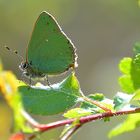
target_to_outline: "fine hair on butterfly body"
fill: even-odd
[[[34,79],[38,77],[39,78],[44,78],[46,75],[42,73],[41,73],[38,71],[34,71],[31,66],[32,65],[26,62],[21,62],[21,64],[19,66],[20,70],[22,71],[24,76],[28,78],[33,78]]]
[[[73,69],[77,67],[77,58],[76,49],[71,41],[62,30],[53,16],[52,16],[48,13],[44,11],[40,15],[37,20],[35,24],[29,44],[26,51],[26,61],[22,61],[20,65],[19,66],[20,70],[22,71],[24,76],[34,80],[35,79],[43,79],[48,76],[59,75],[67,71],[71,68]]]

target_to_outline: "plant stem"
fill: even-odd
[[[79,124],[77,125],[68,131],[61,139],[62,140],[68,140],[79,128],[83,125]]]
[[[84,124],[88,122],[90,122],[94,120],[98,120],[108,117],[112,117],[120,115],[125,115],[129,114],[140,113],[140,108],[136,108],[134,109],[125,110],[121,111],[113,112],[108,112],[97,114],[87,116],[83,117],[82,116],[79,120],[80,124]],[[66,125],[66,124],[70,124],[77,119],[70,119],[58,121],[52,123],[46,124],[40,124],[31,122],[29,118],[26,118],[29,123],[34,127],[38,129],[41,133],[42,132],[55,128]]]
[[[82,99],[83,99],[88,102],[89,102],[94,105],[95,105],[100,108],[107,112],[111,112],[111,110],[106,107],[99,102],[86,97],[87,96],[83,96]]]

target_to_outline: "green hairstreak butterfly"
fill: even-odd
[[[35,24],[29,44],[26,51],[26,61],[20,63],[19,67],[23,73],[24,76],[32,78],[43,78],[47,75],[58,75],[62,73],[63,73],[71,68],[75,68],[77,65],[77,57],[73,43],[71,41],[62,30],[53,16],[46,12],[42,12],[39,16]]]

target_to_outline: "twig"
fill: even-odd
[[[100,108],[107,112],[111,112],[111,110],[106,107],[99,102],[86,97],[87,96],[83,96],[82,99],[83,99],[88,102],[89,102],[94,105],[95,105]]]
[[[83,125],[79,124],[77,125],[68,131],[60,140],[68,140],[79,128]]]
[[[40,124],[32,118],[26,111],[22,109],[21,112],[21,113],[24,117],[32,126],[36,126]]]
[[[80,124],[85,124],[85,123],[93,121],[102,119],[107,117],[111,117],[121,115],[125,115],[129,114],[140,113],[140,108],[136,108],[134,109],[125,110],[114,112],[107,112],[100,114],[96,114],[83,117],[82,116],[79,120]],[[66,124],[70,124],[77,119],[70,119],[58,121],[52,123],[46,124],[44,124],[32,123],[29,118],[26,118],[29,123],[34,127],[36,128],[41,132],[42,132],[53,129],[54,128],[55,128],[66,125]]]

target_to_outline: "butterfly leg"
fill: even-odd
[[[30,75],[29,80],[29,84],[31,87],[32,83],[32,79]]]
[[[48,75],[46,75],[45,78],[45,80],[47,84],[50,88],[52,88],[51,85],[51,84],[48,78]]]
[[[20,77],[19,83],[20,83],[22,79],[23,82],[25,82],[24,75],[24,73],[22,73]]]
[[[28,86],[28,90],[30,90],[32,82],[31,76],[29,76],[29,84],[27,84]]]
[[[19,83],[22,81],[28,85],[26,80],[25,79],[25,74],[26,76],[25,72],[23,72],[20,77],[20,79]]]

